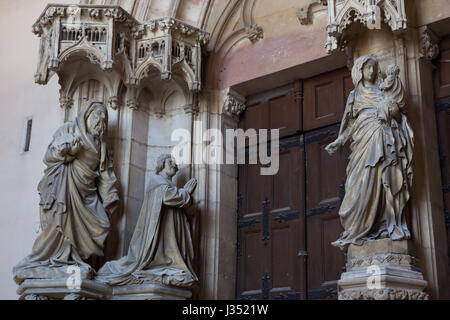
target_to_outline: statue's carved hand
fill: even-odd
[[[339,137],[337,140],[327,146],[325,149],[331,157],[342,145],[342,138]]]
[[[55,147],[59,155],[59,156],[63,158],[65,163],[69,163],[73,161],[78,153],[82,148],[82,143],[80,138],[72,135],[67,135],[61,138],[60,140],[55,143],[56,147]]]
[[[197,186],[198,183],[196,179],[192,179],[190,180],[186,183],[186,184],[184,188],[189,194],[192,194]]]
[[[71,147],[69,153],[71,156],[75,156],[81,151],[82,147],[82,143],[80,138],[78,138],[73,141],[72,142]]]

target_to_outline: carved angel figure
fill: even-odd
[[[13,268],[14,281],[20,284],[27,279],[55,279],[68,277],[67,266],[80,266],[82,278],[92,278],[92,268],[84,261],[93,255],[102,256],[104,243],[110,229],[110,224],[108,214],[114,211],[118,203],[119,198],[116,186],[116,178],[112,169],[112,162],[108,160],[106,145],[102,138],[107,128],[107,111],[102,102],[90,101],[81,116],[72,121],[65,124],[57,131],[47,150],[44,160],[47,168],[38,188],[41,199],[40,203],[41,233],[35,243],[31,254]]]
[[[387,77],[382,83],[378,61],[371,56],[363,56],[356,60],[352,72],[352,77],[355,88],[349,96],[338,139],[325,148],[331,156],[340,147],[351,140],[351,154],[347,170],[346,193],[339,214],[345,231],[333,245],[345,249],[349,244],[361,245],[366,241],[388,238],[395,240],[409,239],[411,235],[406,223],[406,206],[410,198],[413,175],[412,164],[414,143],[412,131],[405,114],[404,90],[399,75],[399,68],[393,64],[387,68]]]

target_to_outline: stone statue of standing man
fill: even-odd
[[[86,260],[92,256],[103,256],[104,244],[110,229],[109,215],[114,212],[118,204],[119,198],[116,186],[116,180],[103,137],[107,129],[107,111],[103,103],[98,101],[89,101],[85,107],[82,114],[73,121],[64,124],[56,133],[45,155],[44,162],[47,167],[38,188],[40,196],[40,218],[42,232],[36,241],[31,254],[13,268],[14,281],[19,284],[26,280],[41,279],[55,280],[69,277],[68,266],[76,266],[80,268],[81,279],[89,279],[93,277],[93,271]]]
[[[171,287],[176,287],[188,289],[196,287],[198,280],[193,268],[194,254],[194,247],[188,207],[192,204],[191,196],[197,185],[197,180],[193,179],[187,182],[184,188],[178,189],[172,181],[178,170],[175,160],[168,153],[159,157],[157,161],[156,175],[151,177],[136,228],[129,247],[128,255],[119,260],[106,263],[99,271],[96,280],[112,286],[122,286],[153,283]]]

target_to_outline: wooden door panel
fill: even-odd
[[[450,37],[449,37],[441,41],[440,46],[440,54],[437,60],[438,60],[437,65],[437,69],[435,73],[435,82],[436,98],[442,98],[450,95],[450,63],[448,62],[450,59]]]
[[[341,199],[341,189],[346,177],[345,173],[347,160],[349,154],[348,147],[338,151],[335,155],[331,156],[324,150],[326,146],[337,138],[339,131],[339,125],[318,130],[308,134],[305,136],[306,152],[306,173],[307,196],[306,200],[307,206],[307,215],[311,214],[314,215],[314,211],[324,207],[331,207],[329,211],[337,212]]]
[[[263,286],[263,277],[268,268],[267,246],[264,241],[264,232],[263,228],[266,222],[264,206],[272,197],[272,176],[260,176],[261,165],[243,165],[239,166],[239,198],[238,245],[238,279],[237,290],[239,299],[264,299]]]
[[[308,300],[316,300],[337,299],[337,283],[343,271],[344,261],[343,254],[338,248],[331,246],[331,243],[337,240],[340,235],[342,230],[339,218],[335,213],[326,213],[316,216],[308,217],[307,222],[308,262]]]
[[[245,121],[245,129],[254,129],[258,131],[260,129],[269,129],[269,102],[264,102],[250,107],[248,107],[244,115]]]
[[[292,290],[295,270],[295,262],[293,258],[296,254],[295,251],[297,244],[294,238],[297,230],[296,226],[291,227],[287,222],[282,226],[276,226],[271,228],[272,252],[271,266],[272,284],[272,292],[281,290],[283,291],[287,290],[288,291]]]
[[[436,63],[435,79],[434,83],[435,89],[436,111],[440,158],[441,160],[441,168],[444,202],[444,211],[447,230],[447,236],[449,255],[450,257],[450,140],[449,136],[450,128],[450,48],[450,37],[442,40],[440,44],[440,54]]]
[[[271,266],[269,272],[271,279],[270,299],[300,299],[303,289],[306,284],[306,268],[305,261],[297,256],[300,251],[305,250],[304,214],[304,170],[303,147],[299,136],[285,140],[280,142],[280,169],[277,175],[273,176],[273,199],[271,204],[270,225],[270,241],[269,245]]]
[[[345,96],[349,94],[349,89],[352,90],[352,85],[348,83],[349,73],[347,69],[342,69],[333,72],[320,75],[305,81],[304,84],[303,129],[307,131],[337,123],[341,121],[345,108]]]
[[[343,78],[344,84],[344,112],[345,110],[345,106],[348,100],[348,98],[351,92],[354,88],[354,85],[350,74],[348,74]]]
[[[301,117],[301,108],[299,104],[295,101],[293,93],[289,91],[289,93],[283,96],[275,98],[270,101],[270,129],[280,129],[280,138],[281,138],[296,134],[300,132],[302,128]]]
[[[338,248],[331,246],[332,242],[337,240],[342,230],[338,213],[343,195],[343,187],[345,180],[345,172],[348,155],[348,149],[342,149],[333,156],[329,156],[325,150],[326,146],[337,138],[339,131],[339,125],[320,129],[305,135],[306,155],[306,202],[308,269],[308,299],[336,299],[337,282],[344,266],[344,257]]]
[[[441,159],[441,165],[442,181],[444,189],[444,192],[448,191],[450,184],[450,139],[449,135],[450,131],[450,98],[443,100],[448,100],[448,102],[442,102],[438,105],[438,109],[440,105],[442,109],[437,115],[439,139],[439,143]]]
[[[239,257],[240,267],[239,273],[240,281],[239,280],[240,287],[238,288],[240,299],[262,299],[262,290],[261,279],[264,272],[264,267],[265,251],[261,239],[261,228],[259,223],[259,227],[252,226],[246,227],[241,227],[240,236],[242,248],[241,256]]]
[[[266,197],[271,201],[272,195],[272,178],[269,176],[263,176],[260,174],[261,170],[261,165],[247,165],[248,176],[247,181],[246,191],[243,196],[247,198],[247,206],[245,214],[246,215],[262,214],[262,204]]]
[[[299,137],[295,137],[294,139],[291,139],[291,143],[297,145],[288,149],[282,149],[283,145],[280,146],[279,165],[280,166],[278,174],[273,177],[273,186],[274,194],[271,208],[272,212],[275,210],[288,211],[284,213],[289,213],[293,211],[297,211],[301,210],[300,206],[303,196],[303,187],[302,182],[304,178],[302,147],[300,145],[301,142]]]

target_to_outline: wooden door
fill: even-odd
[[[330,158],[323,148],[337,137],[346,99],[351,89],[351,79],[347,70],[339,70],[301,82],[297,81],[288,92],[260,94],[261,99],[248,108],[240,124],[243,129],[280,128],[280,169],[276,176],[260,176],[261,165],[241,165],[239,169],[239,202],[237,299],[336,299],[336,285],[344,264],[343,254],[330,244],[342,233],[339,217],[337,213],[344,193],[345,170],[349,149],[342,150]],[[298,99],[304,86],[304,102]]]
[[[447,239],[449,247],[449,257],[450,255],[450,139],[449,135],[450,131],[450,37],[442,40],[440,47],[440,55],[438,58],[436,63],[437,67],[435,74],[435,94],[437,118],[437,123],[439,144],[439,148],[441,163],[441,167],[443,190],[445,211],[444,212],[446,220],[447,232]]]
[[[306,283],[304,278],[306,274],[306,261],[299,253],[305,251],[304,226],[304,220],[302,216],[304,209],[304,161],[303,142],[297,134],[301,129],[300,106],[295,100],[292,91],[282,92],[277,96],[264,99],[248,109],[241,124],[242,129],[273,129],[278,128],[282,137],[287,137],[280,142],[280,170],[276,176],[264,176],[260,175],[261,165],[240,165],[239,172],[238,274],[237,293],[238,299],[299,299],[306,294]],[[292,115],[288,121],[283,122],[283,116]]]

